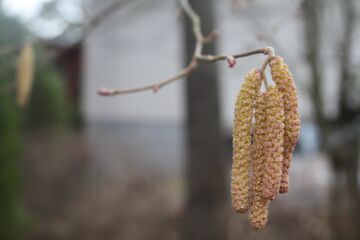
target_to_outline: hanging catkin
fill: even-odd
[[[281,186],[280,189],[280,193],[284,193],[288,192],[289,178],[289,172],[292,155],[294,149],[299,137],[300,123],[300,118],[298,108],[298,103],[297,92],[295,84],[292,75],[287,66],[280,57],[273,57],[269,64],[270,66],[272,78],[276,84],[280,92],[283,94],[285,119],[284,121],[285,125],[283,162]]]
[[[262,229],[265,227],[268,217],[268,208],[269,200],[264,197],[263,192],[264,185],[263,182],[264,167],[265,159],[265,150],[267,128],[266,123],[266,96],[269,93],[262,93],[258,98],[256,102],[255,109],[255,132],[253,150],[253,163],[252,190],[251,205],[250,210],[249,219],[251,226],[255,229]]]
[[[284,136],[284,104],[283,95],[278,91],[277,87],[270,87],[265,94],[265,121],[265,132],[264,136],[265,146],[265,158],[263,178],[263,196],[269,200],[274,200],[279,191],[282,177],[283,150]]]
[[[246,76],[236,100],[233,134],[233,161],[231,181],[232,204],[236,211],[241,213],[246,211],[249,207],[250,185],[250,178],[249,174],[251,158],[251,134],[253,111],[255,101],[258,95],[261,84],[261,77],[259,71],[256,69],[252,69]]]
[[[27,103],[31,90],[33,80],[34,68],[34,56],[33,49],[31,45],[32,44],[26,44],[22,49],[19,56],[17,64],[17,101],[18,105],[23,106]]]

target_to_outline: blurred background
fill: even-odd
[[[189,0],[201,17],[204,35],[215,29],[220,33],[218,39],[204,48],[206,54],[233,54],[271,46],[283,57],[291,69],[298,87],[302,121],[301,137],[296,149],[291,170],[289,193],[280,196],[271,204],[268,225],[263,231],[252,230],[247,220],[247,214],[239,215],[231,209],[229,188],[232,148],[231,133],[235,98],[244,76],[251,68],[260,67],[264,59],[262,55],[239,59],[235,69],[229,69],[226,63],[203,64],[185,80],[173,83],[157,93],[147,92],[104,98],[97,95],[97,89],[102,86],[128,88],[152,84],[176,74],[192,56],[194,44],[191,25],[176,0],[26,0],[1,0],[0,7],[0,240],[115,239],[197,239],[360,239],[359,151],[360,137],[360,48],[356,45],[360,38],[360,2],[356,0],[223,0],[219,1]],[[19,74],[19,59],[25,44],[34,51],[34,66],[32,90],[26,105],[18,105],[19,91],[15,80]]]

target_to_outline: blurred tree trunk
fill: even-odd
[[[337,233],[334,239],[360,239],[360,232],[358,226],[360,219],[360,206],[358,184],[358,167],[359,145],[359,138],[357,137],[343,144],[341,148],[329,149],[328,150],[330,158],[335,175],[335,181],[331,194],[331,200],[330,211],[332,211],[333,218],[331,220],[332,228],[338,229]],[[340,224],[344,218],[344,211],[348,223],[345,227]],[[346,209],[343,208],[345,202]],[[342,139],[338,140],[342,142]]]
[[[322,93],[321,89],[323,78],[320,67],[320,59],[321,49],[320,40],[322,32],[321,20],[323,8],[321,0],[304,0],[303,5],[305,17],[305,24],[307,57],[310,67],[312,80],[311,95],[317,124],[321,133],[322,148],[328,154],[334,174],[334,182],[330,194],[329,215],[330,213],[330,226],[332,230],[332,238],[337,240],[344,239],[360,239],[360,230],[358,226],[360,219],[360,204],[358,180],[358,162],[360,153],[359,148],[360,139],[359,132],[359,121],[360,111],[354,107],[349,99],[351,89],[355,87],[354,84],[353,74],[350,72],[352,41],[355,28],[355,11],[354,0],[347,0],[338,2],[338,6],[342,6],[343,24],[343,29],[338,56],[340,56],[338,60],[340,67],[340,85],[338,109],[338,114],[335,118],[327,119],[323,112]],[[347,209],[343,209],[343,204],[346,200]],[[347,224],[341,224],[347,219]]]
[[[218,73],[215,65],[204,65],[200,64],[199,68],[189,76],[186,82],[187,118],[187,144],[188,154],[186,166],[187,196],[184,217],[183,240],[196,240],[227,239],[227,197],[228,193],[227,189],[226,172],[227,162],[224,158],[223,153],[223,146],[221,130],[218,87]],[[206,34],[212,31],[214,26],[214,9],[212,0],[191,0],[190,3],[201,18],[204,33]],[[185,34],[186,62],[188,63],[193,56],[195,41],[192,30],[192,26],[188,18],[185,19]],[[206,45],[204,51],[214,53],[216,52],[216,47],[214,43]]]

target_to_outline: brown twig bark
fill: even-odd
[[[274,55],[274,51],[271,47],[267,47],[248,52],[230,55],[207,55],[203,54],[203,46],[210,41],[217,35],[214,30],[209,36],[205,37],[201,29],[201,19],[199,15],[194,11],[190,4],[188,0],[181,0],[181,6],[183,10],[191,20],[193,28],[193,31],[196,41],[193,57],[189,64],[178,73],[178,74],[160,82],[146,86],[128,89],[123,89],[109,88],[103,87],[98,90],[98,94],[102,96],[112,96],[131,93],[141,92],[151,90],[155,92],[159,91],[163,86],[167,85],[183,78],[188,75],[197,68],[199,62],[213,63],[214,62],[226,60],[229,61],[235,61],[232,63],[228,62],[230,66],[234,66],[236,59],[246,57],[257,54],[261,54],[268,55],[264,63],[261,68],[261,71],[264,72],[266,67],[269,62],[270,58]],[[264,77],[265,85],[267,80]]]

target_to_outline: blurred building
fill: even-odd
[[[184,92],[182,81],[168,86],[155,95],[151,92],[120,96],[115,98],[101,98],[96,96],[96,89],[102,86],[111,86],[121,88],[129,88],[151,84],[165,79],[177,73],[185,64],[182,60],[183,55],[182,44],[182,16],[179,16],[179,8],[176,1],[153,0],[151,1],[130,1],[121,9],[104,21],[91,35],[86,42],[85,82],[84,107],[85,113],[90,122],[101,120],[121,122],[148,122],[175,124],[182,123],[184,118]],[[298,17],[299,11],[299,1],[277,1],[275,6],[267,1],[246,1],[237,8],[229,1],[217,1],[217,8],[218,29],[220,33],[219,44],[219,53],[236,53],[261,48],[265,46],[273,46],[278,54],[284,57],[292,68],[300,88],[304,87],[304,64],[301,59],[303,55],[301,23]],[[209,68],[218,67],[221,71],[220,93],[221,92],[224,125],[229,129],[232,124],[234,99],[244,76],[251,68],[260,67],[264,56],[254,56],[244,59],[239,59],[236,69],[228,69],[224,62],[217,64],[209,64]],[[98,11],[108,5],[110,1],[97,1],[94,5]],[[301,102],[303,116],[309,116],[307,102]],[[275,9],[283,14],[274,14],[268,9]],[[283,51],[290,48],[292,51]]]
[[[182,18],[177,1],[154,0],[150,1],[124,1],[123,6],[104,20],[86,39],[85,46],[83,93],[82,103],[88,131],[104,154],[111,152],[110,156],[115,155],[108,143],[114,144],[116,152],[125,144],[117,144],[123,136],[150,149],[158,149],[157,145],[167,144],[162,153],[155,151],[151,154],[146,154],[148,160],[161,161],[160,153],[170,157],[178,164],[183,156],[182,131],[185,115],[183,80],[162,88],[156,95],[151,91],[107,98],[98,96],[96,92],[99,87],[105,86],[125,89],[152,84],[174,75],[186,64],[183,60]],[[311,116],[311,106],[306,96],[307,72],[304,61],[303,38],[299,1],[240,1],[239,5],[231,1],[217,1],[217,25],[220,35],[218,42],[219,53],[225,54],[238,53],[273,45],[277,54],[283,57],[292,70],[300,91],[300,104],[305,133],[303,139],[310,144],[304,145],[305,150],[311,151],[316,145],[316,139],[311,122],[305,121]],[[265,56],[258,55],[238,60],[236,68],[230,70],[225,62],[209,64],[209,68],[216,67],[220,69],[220,90],[223,125],[226,135],[230,136],[232,126],[234,101],[244,76],[250,69],[261,66]],[[91,9],[94,15],[112,3],[108,1],[93,1]],[[126,150],[133,149],[134,158],[138,159],[139,148],[127,145]],[[166,156],[164,162],[172,162]]]

